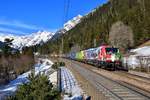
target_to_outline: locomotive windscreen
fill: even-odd
[[[106,52],[109,53],[117,53],[118,52],[118,48],[106,48]]]

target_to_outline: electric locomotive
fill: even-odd
[[[106,45],[102,45],[104,46],[100,46],[96,48],[91,48],[86,50],[82,50],[78,52],[73,52],[69,54],[68,58],[79,61],[90,64],[94,65],[98,67],[107,69],[112,70],[121,69],[125,69],[122,66],[122,57],[120,52],[118,48],[116,48]]]

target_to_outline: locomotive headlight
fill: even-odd
[[[118,56],[117,58],[116,56],[116,60],[119,60]]]
[[[115,55],[111,55],[111,59],[113,63],[115,60]]]

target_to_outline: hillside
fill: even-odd
[[[150,46],[150,40],[148,41],[147,41],[139,46],[137,47],[149,46]]]
[[[63,43],[64,47],[63,48],[63,52],[67,52],[71,50],[72,47],[78,47],[78,50],[92,47],[101,45],[102,44],[109,44],[123,49],[126,50],[130,48],[133,48],[141,44],[150,39],[150,16],[150,1],[148,0],[109,0],[107,3],[102,6],[96,8],[91,12],[82,18],[82,21],[72,29],[66,33],[63,37]],[[48,47],[50,52],[59,52],[60,49],[62,49],[62,42],[61,44],[62,39],[60,38],[55,41],[51,41],[46,44]]]

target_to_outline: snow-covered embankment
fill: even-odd
[[[23,75],[19,75],[15,80],[13,80],[8,84],[4,86],[1,86],[0,89],[0,100],[6,96],[12,95],[17,90],[18,86],[24,83],[25,83],[29,82],[28,78],[29,74],[30,76],[31,70],[27,72],[22,74]],[[53,63],[54,62],[52,62],[48,59],[40,59],[40,57],[37,64],[35,64],[35,70],[34,68],[35,74],[36,75],[40,73],[45,73],[43,74],[48,75],[50,82],[52,82],[53,85],[57,85],[57,71],[53,70],[51,67]]]
[[[61,67],[61,87],[62,91],[64,94],[64,98],[62,99],[67,100],[82,100],[83,97],[82,96],[83,92],[79,86],[77,82],[77,81],[73,75],[70,70],[65,67]]]

